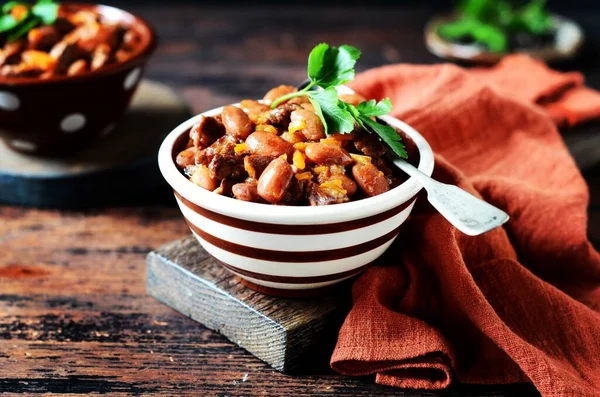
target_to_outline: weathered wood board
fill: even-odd
[[[286,299],[267,296],[243,286],[239,280],[207,253],[192,236],[169,243],[147,256],[147,293],[187,316],[218,332],[278,370],[284,372],[300,372],[304,369],[314,370],[317,363],[326,368],[340,326],[350,304],[349,285],[344,284],[329,297],[302,299]],[[311,368],[307,368],[304,364],[310,364]]]
[[[129,198],[152,190],[167,187],[159,172],[157,164],[157,151],[164,137],[176,126],[190,116],[186,103],[175,91],[165,85],[144,80],[140,85],[129,110],[114,130],[109,135],[80,152],[65,158],[43,158],[15,152],[0,141],[0,203],[49,208],[87,208],[95,206],[121,204]]]

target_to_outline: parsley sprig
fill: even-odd
[[[17,40],[25,35],[32,29],[40,25],[51,25],[57,20],[59,5],[51,0],[39,0],[32,7],[26,4],[18,1],[10,1],[1,6],[2,15],[0,17],[0,36],[8,42],[12,42]]]
[[[336,133],[346,134],[352,132],[357,124],[369,133],[377,135],[398,157],[407,158],[405,147],[401,140],[401,136],[392,127],[378,123],[373,118],[384,115],[390,112],[392,107],[391,101],[387,98],[377,102],[373,100],[365,101],[355,106],[344,102],[339,99],[336,87],[353,80],[355,75],[354,67],[361,54],[357,48],[347,45],[336,47],[322,43],[313,48],[309,56],[307,71],[310,82],[304,89],[281,97],[274,101],[270,107],[275,108],[281,103],[295,97],[304,96],[308,97],[323,124],[326,134],[330,135]],[[315,91],[310,91],[316,85],[323,90]]]

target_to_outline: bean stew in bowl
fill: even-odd
[[[332,285],[352,277],[366,268],[391,245],[411,211],[421,187],[414,178],[407,178],[393,168],[386,155],[402,155],[427,175],[431,175],[434,165],[433,153],[425,139],[414,129],[398,119],[384,115],[391,107],[389,100],[367,101],[349,91],[343,84],[352,78],[342,78],[326,89],[322,78],[318,84],[320,91],[298,90],[290,86],[279,86],[270,91],[260,100],[246,100],[202,113],[181,124],[168,135],[161,146],[158,157],[161,173],[173,189],[178,205],[192,232],[204,249],[240,278],[245,285],[265,293],[283,296],[302,296],[320,293]],[[322,56],[328,64],[344,64],[330,60],[352,54],[343,47],[328,47]]]
[[[99,5],[39,1],[34,4],[19,2],[7,2],[2,8],[4,25],[0,23],[0,136],[12,149],[33,154],[63,155],[73,153],[109,133],[127,108],[140,80],[146,62],[156,46],[155,34],[147,23],[135,16],[120,9]]]
[[[191,127],[186,148],[177,154],[176,162],[181,171],[195,184],[215,193],[245,201],[281,205],[305,205],[318,206],[342,203],[382,194],[399,185],[408,178],[385,157],[387,149],[377,136],[368,133],[357,124],[355,130],[348,134],[335,133],[326,136],[323,124],[308,97],[298,97],[282,102],[274,108],[269,107],[279,97],[296,91],[296,87],[281,85],[269,91],[261,101],[247,99],[240,102],[237,106],[227,105],[217,116],[203,116]],[[366,100],[357,94],[339,95],[342,101],[356,105]],[[412,161],[418,161],[418,153],[413,152]]]

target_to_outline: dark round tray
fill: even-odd
[[[144,195],[166,186],[158,170],[157,153],[163,138],[176,126],[191,116],[185,101],[171,89],[164,85],[144,80],[139,87],[130,109],[115,129],[95,145],[68,158],[41,158],[11,151],[4,143],[0,143],[0,203],[47,208],[76,209],[133,202]]]

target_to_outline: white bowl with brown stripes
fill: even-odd
[[[158,157],[161,173],[174,191],[177,202],[192,232],[206,251],[239,277],[245,285],[269,294],[288,296],[310,295],[324,291],[328,287],[357,275],[377,259],[392,243],[412,210],[421,187],[414,178],[410,178],[396,188],[377,196],[351,202],[326,206],[277,206],[243,201],[213,193],[194,184],[177,168],[174,160],[178,152],[184,148],[190,127],[203,115],[212,116],[220,114],[223,108],[215,108],[189,119],[173,130],[162,143]],[[412,162],[425,174],[431,175],[434,167],[434,157],[429,144],[416,130],[396,118],[385,116],[382,120],[402,133]]]

